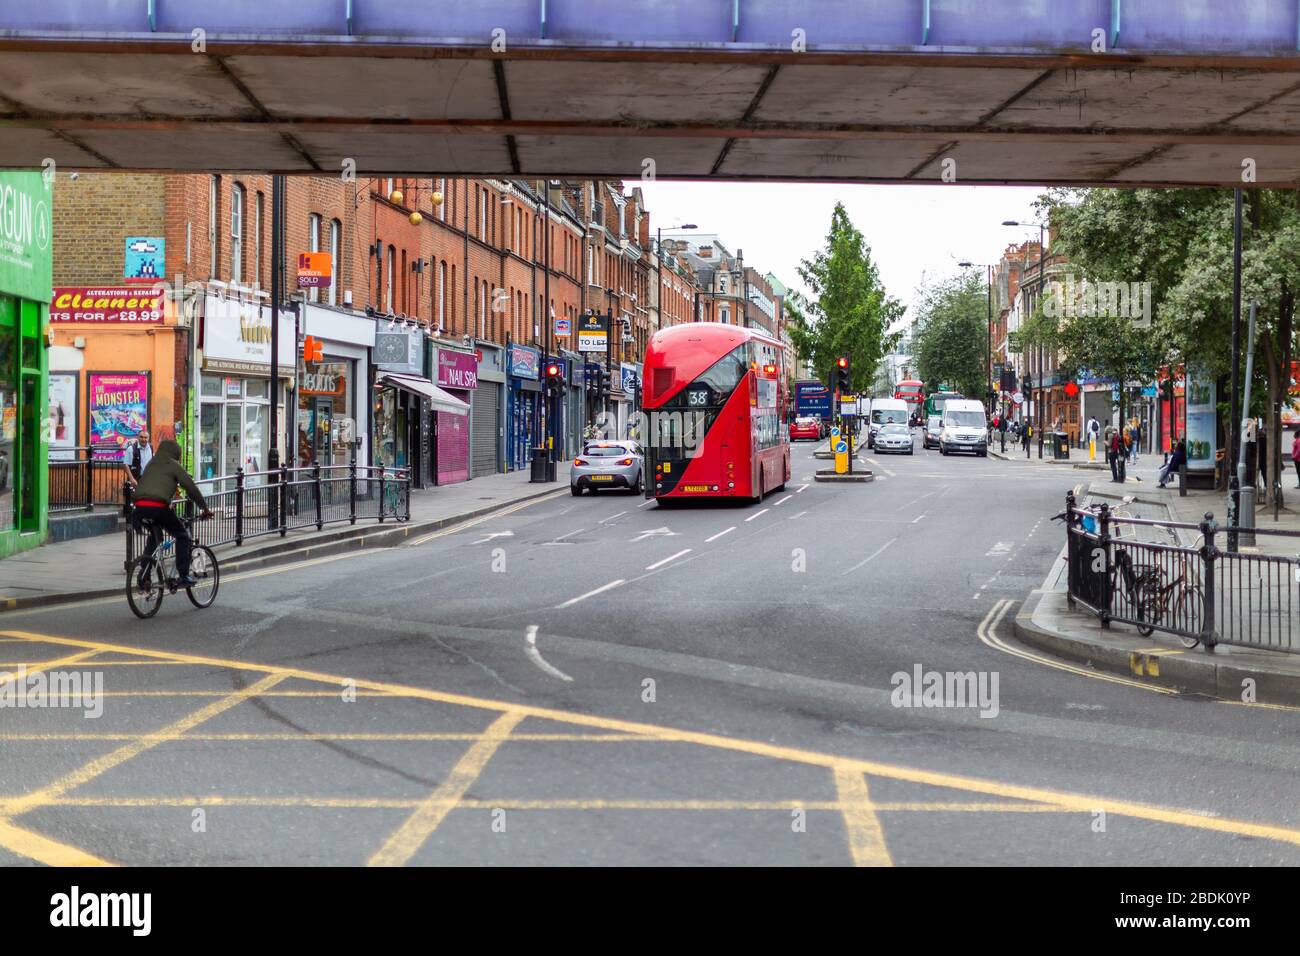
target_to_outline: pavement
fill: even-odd
[[[1130,625],[1115,622],[1103,629],[1094,614],[1069,604],[1065,577],[1064,533],[1061,529],[1061,554],[1040,586],[1028,594],[1013,618],[1014,633],[1022,643],[1071,661],[1181,693],[1200,694],[1229,701],[1241,701],[1244,687],[1252,687],[1257,703],[1300,705],[1300,654],[1219,644],[1211,652],[1202,646],[1186,649],[1176,637],[1158,632],[1144,638]],[[1222,523],[1226,510],[1225,495],[1217,491],[1189,489],[1184,497],[1173,482],[1162,490],[1157,483],[1162,456],[1145,455],[1126,469],[1127,479],[1122,485],[1110,481],[1108,465],[1088,462],[1084,459],[1053,463],[1056,468],[1081,480],[1076,487],[1081,504],[1104,501],[1117,508],[1125,496],[1134,498],[1127,509],[1135,517],[1195,526],[1210,512]],[[1256,544],[1239,548],[1243,553],[1269,555],[1295,560],[1300,556],[1300,538],[1269,535],[1270,530],[1300,533],[1300,514],[1283,506],[1276,514],[1261,503],[1256,509]],[[1141,528],[1139,539],[1192,546],[1199,534],[1192,529]],[[1024,465],[1024,457],[1007,455],[1007,466]],[[1293,502],[1300,499],[1300,490],[1284,487],[1284,493],[1295,491]],[[1226,545],[1221,534],[1216,542],[1221,549]]]
[[[226,573],[361,549],[394,546],[411,538],[459,522],[467,521],[537,497],[568,492],[567,471],[562,467],[558,483],[530,484],[527,470],[476,478],[465,482],[412,491],[410,521],[360,521],[355,525],[344,524],[327,525],[323,530],[307,529],[292,530],[282,537],[255,539],[239,547],[232,543],[213,548]],[[0,561],[0,612],[23,607],[62,603],[121,593],[124,585],[123,568],[125,541],[120,533],[47,544]]]
[[[31,705],[7,710],[0,725],[0,864],[571,865],[635,864],[824,865],[1295,865],[1300,862],[1300,708],[1230,705],[1079,665],[1022,645],[1011,632],[1017,606],[1057,561],[1062,534],[1049,520],[1077,475],[1037,462],[1019,466],[973,457],[865,455],[877,480],[863,485],[814,485],[813,444],[794,447],[794,480],[756,505],[664,507],[618,491],[537,499],[402,541],[226,575],[214,606],[201,612],[170,596],[154,619],[136,621],[119,595],[0,615],[0,672],[82,673],[102,680],[101,709]]]

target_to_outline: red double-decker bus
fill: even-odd
[[[903,400],[908,406],[909,418],[921,415],[924,407],[924,383],[918,380],[903,380],[896,383],[894,398]]]
[[[758,500],[767,492],[783,489],[790,476],[790,449],[786,425],[785,352],[780,341],[753,330],[720,323],[689,323],[658,331],[649,341],[643,367],[643,411],[646,417],[646,496],[661,499],[713,497]]]

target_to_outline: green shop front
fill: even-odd
[[[51,293],[50,193],[40,172],[0,172],[0,558],[42,544],[47,532],[47,477],[45,431],[47,364],[44,338]]]

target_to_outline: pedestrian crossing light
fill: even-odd
[[[849,358],[842,356],[837,359],[836,367],[836,386],[841,395],[848,394],[850,387],[851,370]]]

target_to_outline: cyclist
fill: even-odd
[[[181,449],[178,443],[171,439],[160,442],[156,452],[136,483],[134,503],[133,526],[139,532],[143,521],[152,521],[154,527],[170,533],[176,542],[178,584],[182,587],[190,587],[198,583],[190,574],[192,542],[185,525],[172,509],[171,502],[177,492],[178,486],[184,488],[189,498],[202,509],[201,519],[207,520],[212,514],[201,491],[180,462]],[[159,542],[159,536],[152,532],[141,556],[146,560],[151,557]]]

